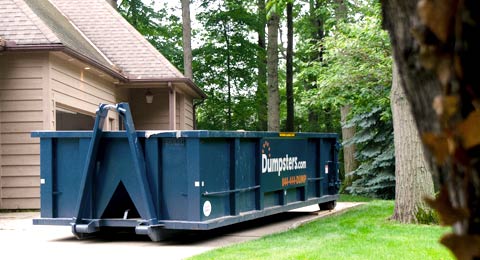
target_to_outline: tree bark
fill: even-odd
[[[273,12],[267,22],[268,34],[267,59],[267,66],[268,100],[268,131],[280,131],[280,119],[279,110],[280,102],[278,80],[278,41],[279,19],[279,15]]]
[[[452,226],[453,233],[445,235],[441,240],[459,259],[480,259],[480,189],[480,141],[479,134],[480,116],[478,111],[480,92],[480,76],[478,72],[478,62],[480,58],[480,38],[480,8],[478,0],[449,1],[411,0],[382,0],[382,6],[385,28],[389,31],[394,51],[394,57],[406,96],[411,105],[415,122],[421,136],[431,168],[439,179],[441,185],[440,192],[436,199],[427,202],[436,209],[443,224]]]
[[[344,167],[345,177],[343,185],[344,188],[351,186],[353,180],[353,176],[348,176],[348,174],[354,171],[358,167],[358,163],[355,158],[355,152],[356,148],[354,143],[349,145],[344,145],[343,148]],[[355,127],[344,127],[347,121],[347,118],[349,114],[351,109],[351,105],[346,105],[341,107],[341,114],[342,134],[342,138],[343,142],[349,141],[355,134]]]
[[[191,30],[190,7],[190,0],[181,0],[182,8],[182,16],[183,44],[184,76],[190,79],[193,79],[192,62],[193,56],[192,58],[191,35]]]
[[[395,177],[396,181],[395,192],[395,205],[393,219],[403,223],[418,223],[417,214],[420,209],[423,213],[432,211],[426,204],[423,197],[434,197],[434,188],[432,176],[425,158],[422,145],[411,112],[410,105],[404,93],[396,67],[394,62],[393,69],[393,79],[390,97],[393,120],[395,153]]]
[[[258,77],[258,84],[256,94],[257,116],[257,130],[261,131],[265,131],[268,127],[267,121],[268,116],[267,101],[267,72],[266,49],[266,37],[265,28],[267,21],[266,22],[265,0],[258,0],[258,15],[259,19],[258,26],[258,47],[257,55]]]
[[[286,131],[294,132],[294,105],[293,82],[293,3],[288,2],[286,7],[287,9],[287,41],[286,64],[286,94],[287,110],[286,127]]]
[[[335,0],[335,14],[336,20],[345,20],[347,17],[347,7],[345,1],[346,0]]]

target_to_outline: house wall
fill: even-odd
[[[187,130],[192,130],[194,129],[194,125],[193,106],[193,100],[191,97],[187,96],[185,96],[184,103],[184,112],[185,124],[184,128]]]
[[[46,118],[44,114],[44,101],[48,87],[48,53],[35,53],[3,53],[0,57],[0,209],[39,208],[39,174],[40,170],[39,163],[39,139],[29,137],[31,131],[44,129]]]
[[[38,130],[55,130],[55,112],[58,107],[90,115],[94,115],[99,103],[116,103],[128,100],[128,90],[118,90],[113,83],[99,76],[97,71],[85,71],[79,62],[74,64],[52,53],[44,52],[35,52],[33,53],[1,53],[0,58],[0,209],[35,209],[40,207],[40,183],[39,179],[40,171],[39,138],[30,138],[30,132]],[[118,115],[112,112],[107,117],[105,129],[110,130],[118,130]]]
[[[130,105],[133,119],[134,119],[135,128],[138,130],[165,130],[169,129],[169,100],[168,96],[169,94],[168,90],[162,89],[149,89],[154,95],[153,101],[151,104],[147,104],[145,98],[146,89],[130,89]]]
[[[187,95],[182,94],[178,94],[176,95],[177,99],[177,109],[176,114],[177,118],[176,123],[177,121],[177,129],[186,130],[193,130],[193,102],[191,98]]]
[[[50,86],[52,90],[52,103],[54,107],[53,112],[55,112],[55,108],[58,107],[72,111],[94,116],[99,104],[104,103],[113,104],[126,101],[128,103],[128,91],[116,88],[114,84],[99,76],[101,72],[94,70],[85,70],[83,66],[79,66],[78,64],[61,58],[52,54],[50,56]],[[109,112],[105,127],[106,130],[118,130],[118,115],[113,112]],[[56,129],[54,124],[53,129]]]
[[[136,129],[139,130],[169,130],[169,91],[166,89],[150,89],[148,90],[154,94],[153,102],[151,104],[147,104],[145,98],[146,89],[130,89],[130,104],[132,111],[132,115]],[[176,93],[176,130],[193,130],[193,111],[192,98],[182,93]]]

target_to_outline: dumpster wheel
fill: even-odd
[[[335,201],[331,201],[323,203],[318,204],[321,211],[322,210],[333,210],[336,206],[336,201],[334,200]]]

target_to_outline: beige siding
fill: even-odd
[[[184,118],[184,113],[185,109],[184,104],[184,95],[177,93],[176,96],[176,128],[177,130],[181,130],[185,129],[184,127],[185,123]]]
[[[190,97],[186,95],[177,93],[177,99],[176,103],[177,107],[176,111],[177,129],[182,130],[193,130],[193,109],[191,97]]]
[[[149,90],[154,94],[153,102],[151,104],[147,104],[145,98],[146,89],[130,89],[130,97],[131,101],[130,105],[132,110],[132,115],[136,129],[141,130],[164,130],[169,129],[169,116],[168,112],[169,106],[169,93],[167,90],[153,89]]]
[[[186,97],[184,101],[185,103],[185,114],[184,112],[185,128],[187,130],[193,130],[194,125],[193,118],[193,101],[191,97]]]
[[[48,53],[30,53],[26,54],[5,54],[0,57],[0,209],[39,208],[39,140],[30,137],[30,133],[35,130],[43,130],[45,124],[44,103],[45,95],[48,90]]]
[[[123,101],[128,101],[125,91],[118,91],[114,84],[103,79],[100,75],[101,73],[93,69],[86,71],[83,67],[52,54],[50,57],[50,86],[52,90],[52,95],[54,106],[93,116],[100,103],[114,104]],[[109,120],[106,120],[106,130],[118,130],[118,115],[115,113],[108,113]],[[115,128],[110,129],[111,125]]]

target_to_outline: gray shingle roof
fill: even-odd
[[[104,0],[83,0],[78,2],[69,0],[49,0],[55,5],[109,58],[112,62],[122,69],[125,74],[131,79],[166,78],[184,78],[183,74],[177,69],[161,54],[137,31],[115,10]]]
[[[0,0],[0,37],[7,41],[12,41],[19,45],[49,45],[56,44],[65,46],[107,67],[112,67],[112,62],[128,80],[146,80],[177,79],[186,80],[185,76],[176,68],[160,53],[115,10],[104,0],[83,0],[79,1],[65,0]]]
[[[23,0],[0,0],[0,36],[6,40],[15,42],[21,45],[32,44],[48,44],[61,43],[54,33],[40,20]]]

